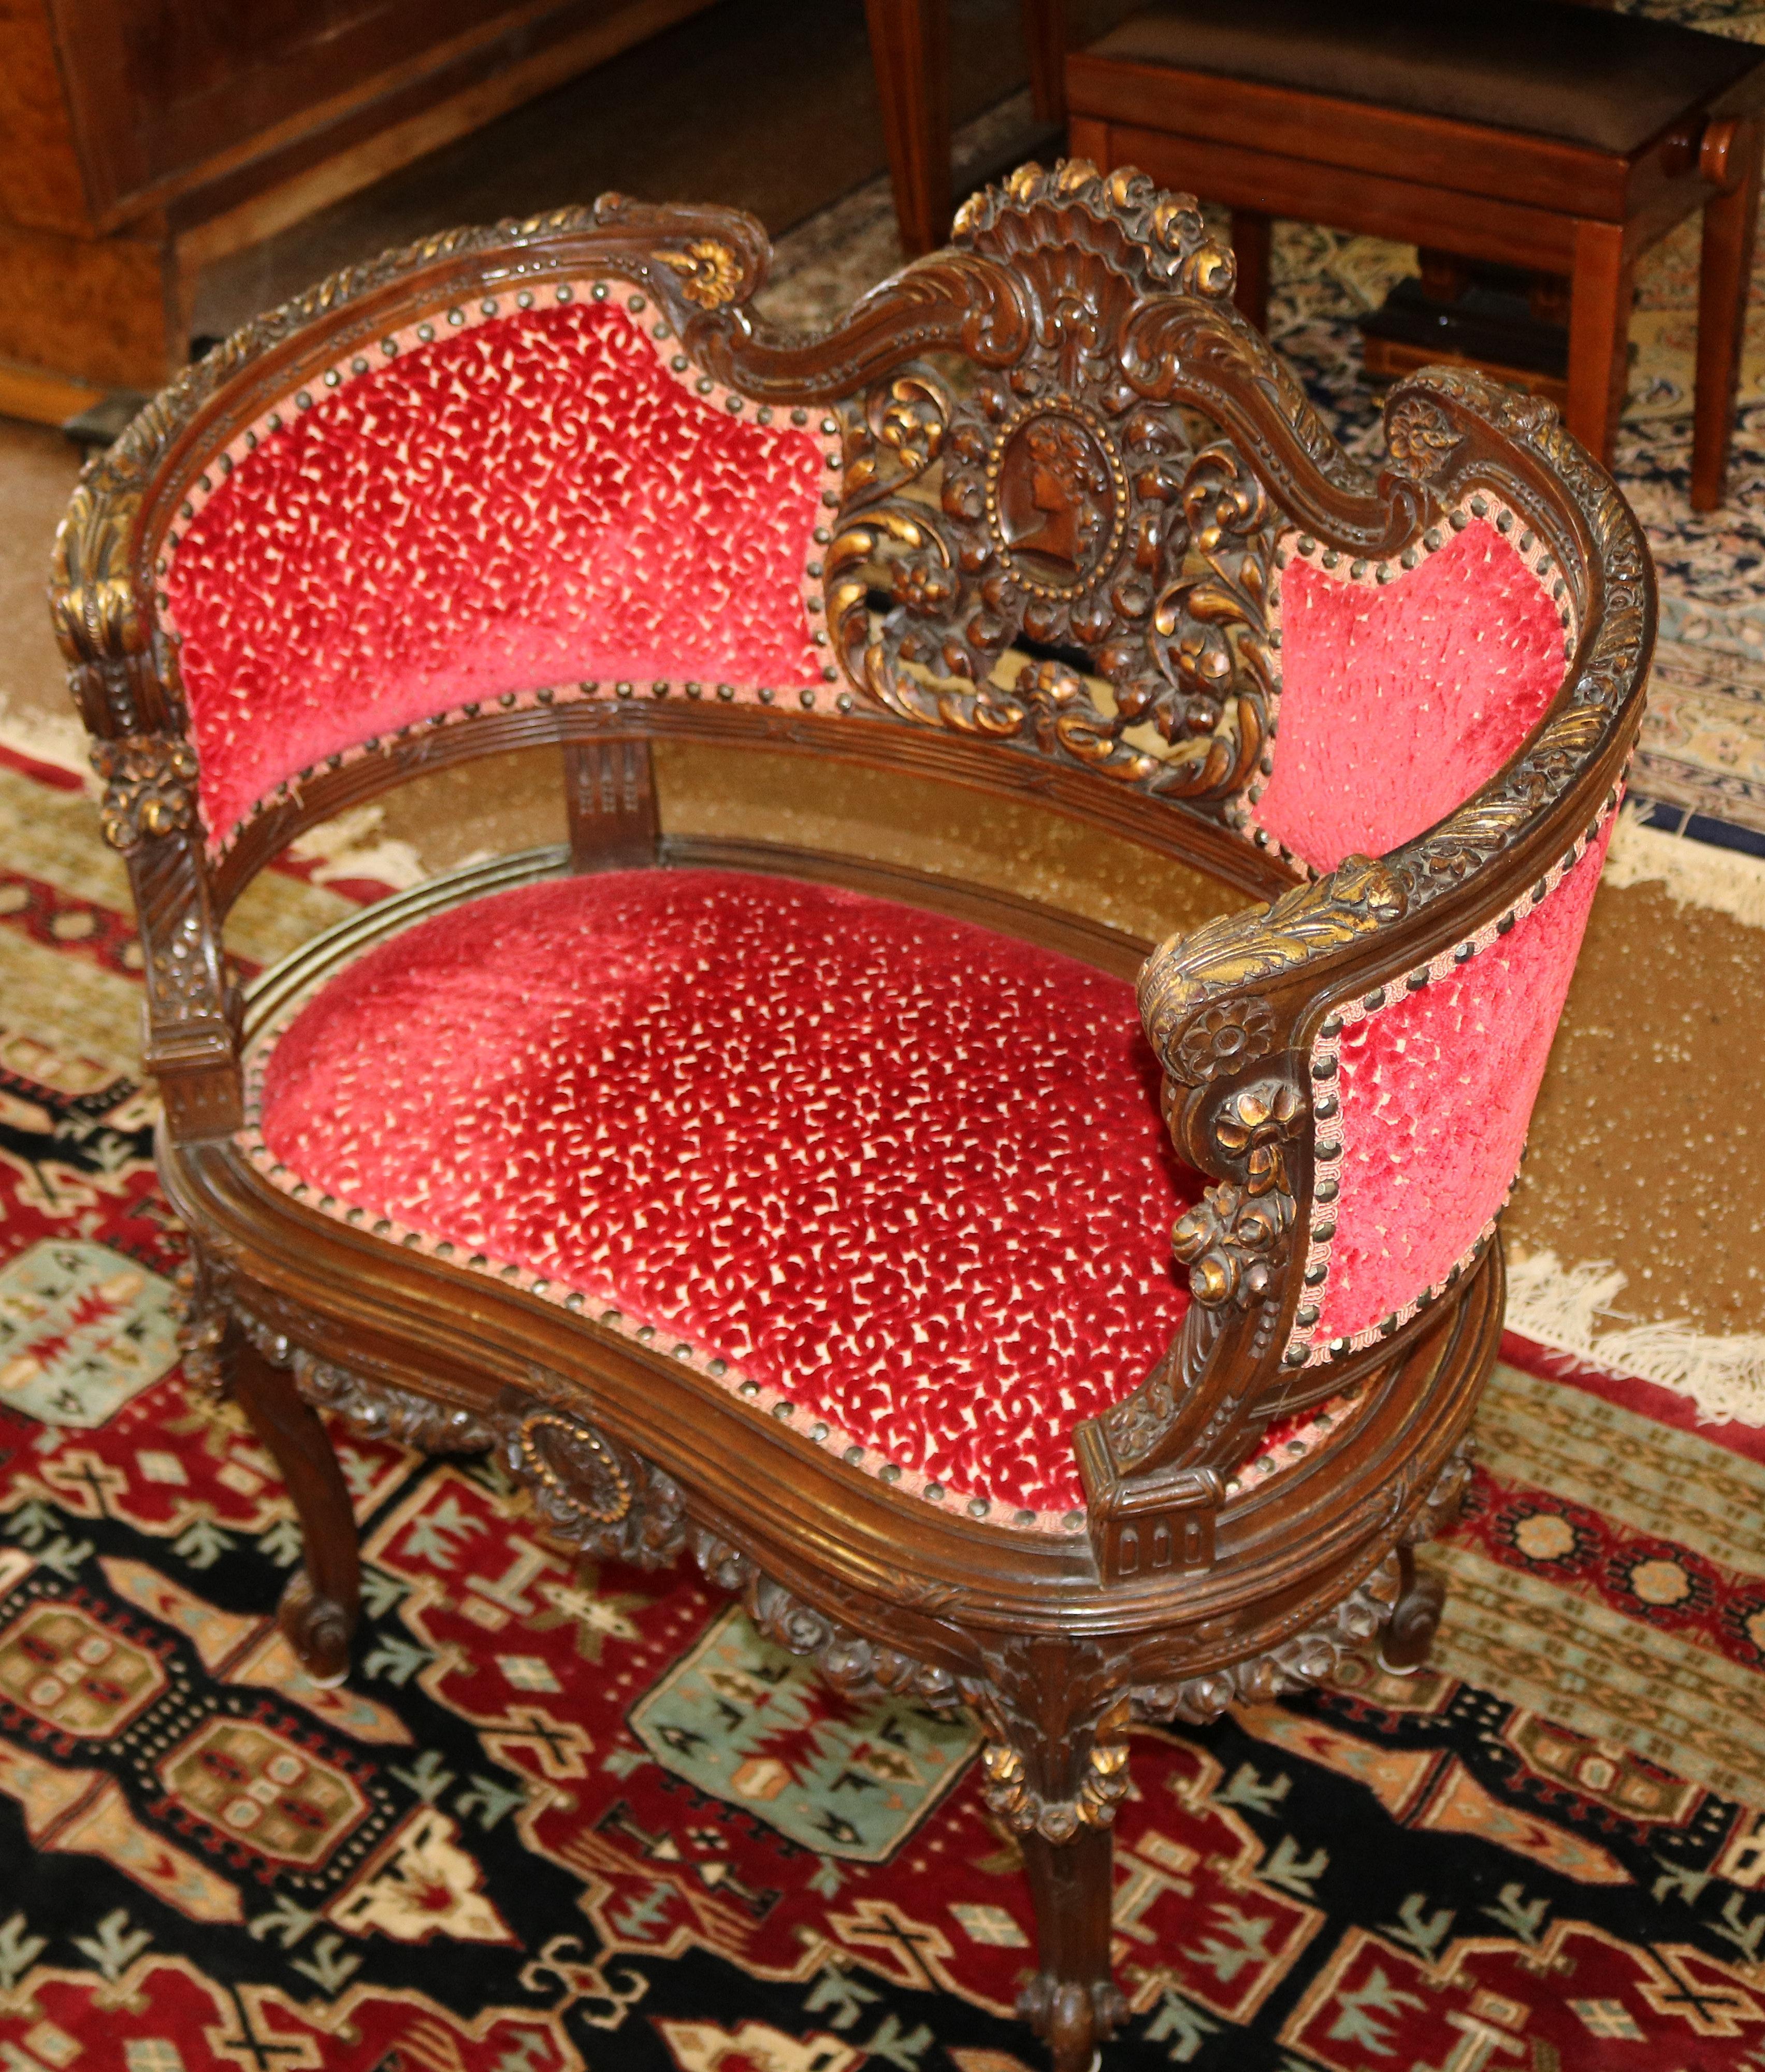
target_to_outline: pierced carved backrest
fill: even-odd
[[[1268,615],[1275,544],[1283,520],[1266,483],[1193,394],[1174,383],[1168,329],[1174,313],[1290,407],[1304,408],[1275,362],[1229,310],[1233,265],[1189,198],[1162,194],[1131,171],[1105,179],[1077,162],[1046,175],[1032,166],[969,204],[956,220],[954,251],[921,263],[899,285],[909,307],[963,298],[972,312],[958,335],[895,366],[856,398],[847,438],[846,498],[831,561],[830,614],[851,675],[897,717],[1073,763],[1164,800],[1191,801],[1242,825],[1244,798],[1262,763],[1277,679]]]

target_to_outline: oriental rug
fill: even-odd
[[[367,1560],[363,1629],[345,1687],[313,1685],[277,1634],[273,1612],[300,1544],[275,1468],[236,1412],[188,1382],[177,1362],[173,1283],[185,1249],[150,1166],[151,1105],[135,1076],[138,957],[120,871],[75,778],[13,756],[0,767],[0,2058],[7,2072],[565,2072],[1010,2071],[1038,2058],[1008,2012],[1032,1948],[1016,1849],[980,1798],[969,1721],[835,1698],[688,1570],[653,1576],[569,1560],[491,1458],[437,1461],[342,1436]],[[1107,2064],[1239,2072],[1742,2071],[1765,2058],[1765,1436],[1697,1423],[1683,1400],[1508,1342],[1480,1427],[1481,1457],[1464,1523],[1436,1550],[1453,1593],[1435,1665],[1407,1680],[1351,1661],[1332,1688],[1191,1730],[1140,1731],[1118,1832],[1117,1969],[1135,2012]],[[258,964],[376,890],[305,864],[261,878],[233,931],[241,957]]]

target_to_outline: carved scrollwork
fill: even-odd
[[[959,1696],[955,1678],[941,1667],[924,1663],[904,1651],[869,1639],[807,1603],[764,1574],[753,1558],[706,1527],[696,1527],[691,1536],[693,1556],[702,1572],[715,1586],[739,1597],[756,1628],[792,1655],[811,1659],[823,1677],[836,1689],[858,1698],[894,1694],[938,1708],[955,1704]]]
[[[1135,1713],[1142,1719],[1203,1725],[1217,1717],[1234,1703],[1258,1703],[1316,1686],[1332,1674],[1343,1656],[1378,1634],[1388,1622],[1401,1594],[1403,1577],[1399,1556],[1394,1550],[1327,1616],[1279,1646],[1235,1664],[1171,1683],[1136,1687],[1132,1694]]]
[[[1124,1692],[1099,1719],[1085,1757],[1078,1787],[1071,1797],[1049,1799],[1032,1787],[1024,1758],[1007,1739],[990,1739],[983,1748],[983,1796],[989,1808],[1016,1833],[1036,1833],[1051,1844],[1069,1843],[1082,1827],[1108,1827],[1114,1823],[1119,1803],[1128,1791],[1128,1732],[1132,1708],[1131,1698]]]
[[[827,565],[831,619],[850,674],[897,717],[1020,744],[1164,794],[1219,803],[1243,791],[1262,754],[1275,680],[1266,614],[1275,526],[1263,485],[1229,441],[1197,448],[1179,410],[1142,393],[1124,344],[1147,292],[1197,296],[1213,310],[1231,278],[1230,255],[1210,242],[1192,204],[1129,173],[1104,179],[1077,161],[1047,176],[1033,167],[975,201],[958,220],[958,243],[1004,267],[1026,316],[1010,357],[988,362],[975,383],[957,382],[927,360],[872,385],[848,439],[846,500]],[[1047,657],[999,674],[1018,639],[1091,656],[1095,677]],[[893,606],[873,631],[869,594],[885,584]]]
[[[659,248],[653,255],[656,261],[674,269],[680,277],[680,290],[688,299],[705,310],[715,309],[735,299],[743,281],[743,268],[736,254],[727,244],[713,238],[697,238],[679,249]]]
[[[177,1332],[185,1376],[193,1385],[218,1398],[227,1389],[223,1352],[231,1319],[228,1300],[232,1281],[231,1267],[207,1251],[194,1248],[187,1260],[178,1269],[174,1281],[182,1301]]]
[[[1221,916],[1188,933],[1169,937],[1150,956],[1139,976],[1139,998],[1143,1025],[1170,1079],[1184,1087],[1208,1079],[1212,1047],[1189,1040],[1205,1011],[1212,1011],[1217,997],[1287,973],[1314,956],[1346,946],[1404,914],[1409,895],[1402,877],[1382,860],[1351,855],[1329,877],[1283,894],[1263,914],[1238,913]]]
[[[1443,1463],[1422,1505],[1406,1525],[1402,1536],[1402,1544],[1413,1546],[1426,1542],[1449,1527],[1458,1516],[1470,1482],[1475,1451],[1472,1438],[1467,1434]]]
[[[119,850],[129,851],[143,841],[194,828],[197,823],[198,759],[188,740],[170,734],[137,734],[115,739],[99,739],[92,745],[92,763],[105,784],[100,822],[105,841]]]
[[[289,1355],[299,1394],[314,1409],[335,1412],[359,1437],[389,1441],[433,1453],[466,1453],[486,1449],[495,1442],[496,1433],[488,1420],[462,1407],[446,1404],[391,1383],[365,1377],[297,1347]]]

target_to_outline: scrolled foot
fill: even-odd
[[[1111,2038],[1129,2012],[1123,1996],[1111,1980],[1079,1982],[1042,1973],[1024,1987],[1017,2004],[1017,2014],[1050,2049],[1054,2072],[1090,2072],[1098,2045]]]
[[[355,1608],[314,1591],[304,1570],[297,1570],[283,1593],[279,1614],[281,1627],[307,1671],[316,1683],[328,1687],[343,1684],[349,1671],[351,1644],[355,1622]]]
[[[1444,1580],[1417,1565],[1409,1548],[1400,1549],[1403,1561],[1403,1586],[1381,1638],[1378,1654],[1381,1667],[1389,1673],[1402,1675],[1414,1675],[1424,1667],[1442,1617],[1446,1593]]]

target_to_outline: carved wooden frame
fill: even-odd
[[[146,951],[147,1061],[165,1092],[162,1173],[195,1242],[190,1359],[241,1399],[285,1466],[308,1531],[308,1561],[284,1618],[315,1668],[342,1673],[354,1615],[355,1549],[347,1496],[312,1408],[434,1449],[495,1444],[555,1531],[601,1554],[653,1563],[688,1552],[776,1638],[843,1685],[975,1704],[987,1723],[987,1792],[1023,1839],[1042,1941],[1024,2012],[1073,2072],[1121,2017],[1108,1961],[1109,1837],[1131,1716],[1191,1719],[1326,1675],[1340,1649],[1385,1626],[1388,1660],[1420,1660],[1439,1605],[1407,1552],[1457,1500],[1470,1416],[1500,1335],[1502,1260],[1489,1242],[1447,1289],[1367,1345],[1307,1352],[1299,1333],[1318,1135],[1334,1098],[1313,1067],[1336,1007],[1410,975],[1510,912],[1579,848],[1614,800],[1639,718],[1655,605],[1642,535],[1615,488],[1544,407],[1472,376],[1436,369],[1402,385],[1388,407],[1389,465],[1375,475],[1340,452],[1278,360],[1231,309],[1232,264],[1185,199],[1072,163],[1022,171],[963,212],[954,248],[906,269],[819,338],[779,337],[748,309],[768,257],[759,227],[736,214],[622,202],[441,237],[340,275],[233,337],[154,403],[82,482],[58,543],[52,606],[105,788],[104,828],[129,863]],[[538,869],[699,860],[706,849],[658,839],[649,744],[679,734],[902,769],[1035,799],[1274,901],[1162,944],[1144,963],[1139,993],[1178,1149],[1212,1183],[1176,1235],[1196,1297],[1172,1350],[1132,1394],[1076,1434],[1088,1515],[1076,1535],[1018,1534],[892,1490],[714,1389],[688,1366],[532,1292],[382,1241],[269,1186],[236,1144],[244,1035],[328,961],[429,910]],[[568,276],[638,283],[708,375],[765,406],[844,410],[847,469],[824,558],[827,630],[847,677],[833,709],[537,697],[401,732],[275,795],[218,862],[205,851],[174,646],[162,622],[154,571],[191,487],[270,398],[425,309]],[[1267,602],[1293,548],[1410,564],[1480,495],[1516,514],[1560,571],[1573,651],[1558,695],[1522,748],[1466,805],[1415,841],[1311,881],[1253,828],[1279,674]],[[536,742],[565,754],[570,854],[478,868],[390,900],[289,960],[245,1004],[228,974],[219,930],[242,885],[303,828],[425,768]],[[1119,969],[1144,945],[991,893],[876,873],[894,896],[921,896]],[[1253,1489],[1232,1479],[1269,1420],[1352,1387],[1361,1405],[1317,1456]],[[1042,524],[1015,439],[1044,421],[1104,514]],[[864,882],[852,860],[776,850],[743,861]],[[996,664],[1020,639],[1031,652],[1004,684]]]

